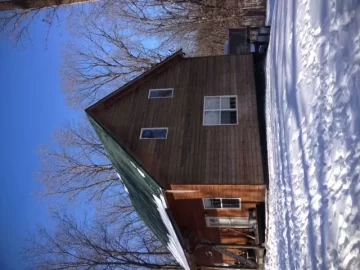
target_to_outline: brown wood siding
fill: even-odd
[[[179,193],[173,193],[174,199],[177,200],[186,199],[209,198],[242,198],[243,201],[253,202],[257,203],[260,202],[264,202],[265,194],[265,185],[168,185],[166,190],[175,190]],[[188,193],[188,192],[181,193],[181,191],[191,191],[189,190],[198,192],[195,192]]]
[[[247,232],[247,229],[229,228],[210,228],[206,226],[205,217],[248,217],[250,208],[255,208],[257,202],[264,202],[265,196],[265,185],[169,185],[166,190],[175,190],[178,192],[182,190],[195,190],[198,192],[186,193],[173,193],[167,192],[166,195],[168,205],[174,219],[183,236],[190,232],[200,241],[210,241],[214,243],[233,244],[247,244],[247,238],[240,234],[240,232]],[[230,263],[234,263],[234,260],[208,248],[203,248],[196,249],[193,255],[196,264],[209,264],[225,262]],[[241,198],[241,209],[221,209],[204,209],[202,198]]]
[[[177,63],[163,69],[120,98],[114,97],[111,102],[100,104],[90,110],[93,117],[138,160],[141,165],[163,186],[170,184],[263,184],[263,175],[260,144],[253,65],[253,55],[244,55],[216,56],[180,59]],[[204,97],[210,95],[237,95],[239,125],[217,126],[203,126],[203,105]],[[167,140],[139,140],[140,130],[144,127],[168,127],[169,131]],[[174,97],[163,99],[148,99],[148,92],[150,88],[174,88]]]

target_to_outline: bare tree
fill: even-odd
[[[177,49],[181,47],[190,55],[194,54],[201,55],[222,53],[227,34],[227,29],[233,27],[249,26],[255,21],[244,19],[245,3],[250,1],[233,1],[223,0],[219,1],[203,0],[103,0],[94,4],[89,12],[80,23],[74,23],[73,31],[79,38],[79,42],[70,44],[65,53],[62,71],[63,75],[63,88],[70,102],[74,107],[81,108],[93,103],[110,92],[114,90],[160,61]]]
[[[39,175],[46,188],[46,196],[60,196],[71,200],[76,198],[92,201],[92,215],[96,221],[85,220],[81,222],[67,215],[62,215],[57,211],[67,211],[54,205],[55,211],[54,218],[58,225],[56,231],[52,232],[41,226],[36,237],[30,238],[25,254],[33,269],[177,269],[177,265],[170,254],[144,224],[136,213],[126,192],[113,167],[108,159],[104,148],[89,123],[85,122],[78,124],[67,124],[64,129],[56,134],[56,148],[43,148],[41,152],[43,163]],[[95,203],[93,198],[99,198]]]
[[[81,5],[73,5],[76,4],[85,3],[95,1],[93,0],[35,0],[31,1],[27,0],[2,0],[0,3],[0,33],[8,37],[12,37],[16,44],[29,38],[29,31],[34,22],[41,21],[46,25],[46,41],[53,26],[60,23],[60,20],[65,18],[82,12],[82,8]]]
[[[12,10],[0,13],[0,33],[5,36],[13,38],[16,44],[19,43],[25,39],[29,38],[29,30],[32,24],[40,17],[43,22],[47,24],[47,38],[51,28],[54,23],[58,22],[58,11],[56,7],[52,7],[45,10],[40,8],[28,9],[22,9]]]
[[[148,35],[161,37],[163,42],[180,44],[183,47],[198,52],[197,42],[207,42],[219,39],[220,37],[225,40],[228,28],[236,27],[255,26],[260,26],[264,21],[264,16],[255,18],[246,15],[250,11],[265,10],[265,0],[244,0],[240,1],[232,0],[149,0],[122,0],[113,4],[111,10],[105,9],[98,12],[104,14],[113,20],[119,20],[126,22],[139,32],[147,33]]]
[[[76,107],[85,107],[112,91],[118,88],[123,84],[151,67],[151,66],[160,61],[171,52],[147,47],[140,36],[135,34],[123,25],[102,23],[102,20],[94,21],[89,20],[78,32],[81,42],[76,44],[70,44],[65,53],[64,59],[65,59],[62,71],[63,76],[63,88],[68,97],[70,103]]]
[[[55,213],[54,217],[58,227],[52,232],[42,227],[41,226],[35,235],[29,239],[27,245],[24,250],[24,257],[31,269],[53,270],[76,269],[80,270],[85,269],[181,269],[172,256],[161,243],[156,240],[150,231],[147,230],[142,223],[135,225],[124,222],[115,225],[97,221],[92,222],[86,219],[80,221],[71,216]]]
[[[42,166],[38,174],[39,179],[45,186],[47,195],[65,195],[71,200],[81,193],[86,192],[88,201],[96,197],[101,198],[109,189],[118,191],[121,190],[123,184],[119,179],[111,163],[108,159],[103,146],[89,123],[86,121],[78,124],[68,124],[61,130],[55,134],[56,147],[42,147],[40,154],[42,161]]]
[[[135,211],[129,198],[125,190],[123,182],[119,178],[116,171],[108,158],[103,145],[88,121],[77,123],[68,123],[59,131],[55,135],[55,147],[42,147],[40,151],[40,155],[42,162],[41,167],[37,174],[40,181],[44,186],[45,190],[42,194],[43,197],[59,197],[67,202],[79,198],[88,202],[97,201],[92,206],[99,210],[95,213],[102,220],[110,224],[120,223],[124,217],[128,218],[135,223],[140,220],[138,216],[133,214]],[[60,203],[59,207],[63,207]]]
[[[68,5],[76,4],[81,3],[93,1],[94,0],[2,0],[0,3],[0,11],[19,9],[30,9],[39,8],[54,7]]]

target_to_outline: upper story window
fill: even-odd
[[[167,139],[168,129],[169,128],[162,127],[160,128],[142,128],[141,131],[140,135],[140,139]]]
[[[166,88],[164,89],[150,89],[149,92],[148,97],[149,99],[160,98],[173,98],[174,88]]]
[[[223,125],[233,125],[238,124],[237,103],[237,96],[204,96],[204,107],[203,124],[204,126]]]
[[[241,209],[241,199],[239,198],[205,198],[203,199],[204,209]]]

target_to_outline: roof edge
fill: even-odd
[[[92,105],[85,109],[85,112],[89,113],[88,112],[98,105],[104,102],[105,102],[114,96],[121,92],[124,92],[125,89],[130,87],[137,83],[139,80],[149,75],[158,69],[162,66],[175,58],[180,56],[182,58],[184,54],[182,50],[183,49],[180,49],[174,53],[166,58],[162,61],[156,64],[152,67],[132,80],[126,83],[122,86],[101,99]]]
[[[133,159],[134,159],[138,166],[148,174],[153,180],[156,185],[165,190],[165,187],[159,182],[145,169],[143,165],[135,155],[125,147],[124,147],[123,143],[118,140],[114,135],[111,130],[102,125],[90,111],[86,111],[86,114],[88,118],[90,117],[94,122],[104,130],[108,135]]]
[[[180,237],[173,223],[171,218],[166,210],[170,208],[166,201],[166,197],[165,190],[159,183],[142,165],[131,152],[130,152],[113,136],[111,132],[100,124],[91,114],[92,113],[87,112],[87,116],[89,120],[93,127],[97,126],[118,146],[124,151],[128,157],[132,159],[135,164],[134,166],[138,167],[145,172],[147,176],[155,185],[158,190],[160,194],[153,193],[153,201],[157,207],[156,209],[167,231],[167,248],[172,254],[178,263],[186,270],[190,270],[190,263]],[[139,216],[144,222],[147,227],[152,231],[159,241],[163,243],[154,229],[149,222],[149,225],[139,213]],[[115,169],[119,173],[118,169],[113,161],[115,157],[111,158],[111,153],[109,159],[113,165]],[[131,192],[130,186],[127,186],[129,179],[123,179],[123,183]],[[109,154],[106,146],[103,140],[99,137],[100,141],[105,147],[105,151]],[[133,193],[128,194],[134,206],[133,198],[132,200]],[[100,136],[99,133],[95,130],[97,136]],[[135,210],[137,211],[135,206]]]

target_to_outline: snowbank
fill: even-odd
[[[268,202],[268,235],[266,263],[266,269],[360,269],[360,83],[360,1],[356,0],[338,1],[334,0],[271,0],[272,7],[269,11],[269,23],[272,27],[270,44],[267,60],[267,123],[270,183]]]
[[[266,19],[265,23],[267,26],[271,25],[272,16],[274,7],[274,4],[275,0],[267,0],[266,15]]]

